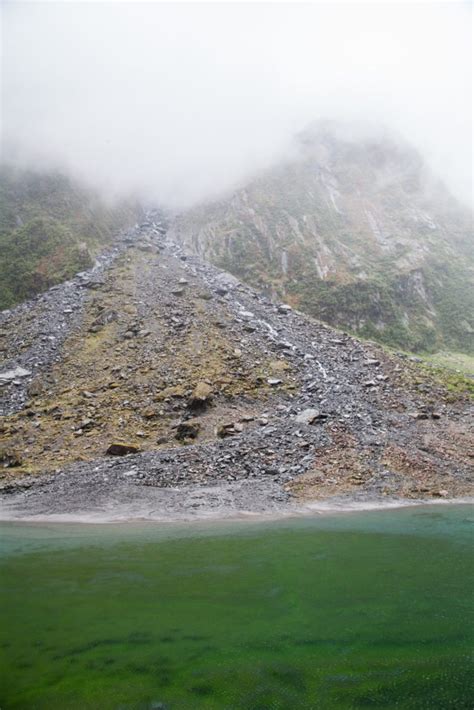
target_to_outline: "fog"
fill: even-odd
[[[177,209],[225,191],[249,175],[287,154],[293,135],[318,117],[381,123],[401,134],[421,151],[433,169],[460,199],[470,202],[472,157],[471,48],[471,2],[280,4],[181,4],[102,2],[7,2],[2,5],[2,158],[30,166],[64,168],[111,192],[132,192]]]

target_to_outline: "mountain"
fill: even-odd
[[[357,335],[411,351],[434,351],[442,348],[473,353],[474,309],[472,234],[472,213],[456,201],[440,181],[432,176],[418,153],[406,143],[385,133],[327,122],[317,122],[297,137],[294,157],[262,173],[224,198],[198,206],[177,217],[171,233],[177,241],[264,292],[283,299],[300,310]]]
[[[118,230],[134,223],[139,213],[138,205],[130,201],[109,205],[94,191],[58,172],[39,172],[3,165],[0,169],[0,310],[10,306],[34,295],[92,265],[95,254],[110,243]]]
[[[469,470],[469,380],[409,359],[388,354],[379,345],[363,343],[265,296],[184,249],[170,238],[162,215],[152,212],[140,225],[121,233],[93,268],[0,315],[0,403],[3,416],[0,432],[1,498],[4,517],[73,516],[165,518],[250,511],[294,510],[308,501],[329,500],[350,503],[405,498],[414,500],[465,496],[473,491]]]

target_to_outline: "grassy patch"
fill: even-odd
[[[439,352],[423,356],[428,362],[440,368],[446,368],[454,371],[459,374],[474,375],[474,356],[464,353],[445,351],[441,351]]]

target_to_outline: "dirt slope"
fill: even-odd
[[[217,509],[267,511],[301,501],[344,497],[356,500],[445,498],[470,495],[468,401],[460,379],[444,380],[417,363],[387,355],[379,346],[362,343],[288,307],[262,297],[236,279],[183,250],[166,236],[166,226],[160,214],[152,212],[146,222],[125,234],[90,274],[86,273],[1,316],[0,331],[4,361],[0,368],[3,412],[1,453],[4,515],[64,515],[88,512],[159,517],[170,511],[177,515]],[[113,456],[126,448],[127,456]]]

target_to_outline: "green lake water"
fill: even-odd
[[[1,648],[0,709],[89,710],[236,709],[257,710],[396,708],[472,710],[474,703],[471,660],[474,565],[472,550],[473,511],[467,506],[441,505],[264,522],[118,525],[1,524],[0,644]]]

